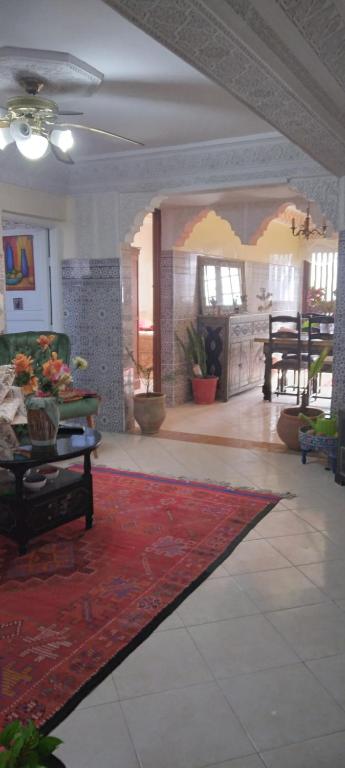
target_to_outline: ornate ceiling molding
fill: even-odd
[[[326,168],[337,175],[345,174],[345,134],[343,126],[332,114],[338,112],[336,103],[331,113],[331,104],[326,91],[320,96],[326,99],[323,106],[312,92],[310,79],[309,89],[298,84],[298,74],[293,73],[293,84],[280,71],[277,75],[274,64],[279,60],[275,52],[276,40],[272,43],[273,51],[267,53],[270,40],[266,33],[266,43],[259,38],[260,30],[265,33],[265,24],[256,25],[254,33],[245,15],[253,4],[248,0],[219,0],[211,4],[205,0],[120,0],[105,0],[108,4],[159,42],[238,98],[273,126],[316,159]],[[287,4],[296,8],[308,4],[307,0],[299,3],[286,0]],[[323,0],[309,0],[309,6],[321,6]],[[276,6],[274,0],[268,0],[268,5]],[[323,6],[335,5],[328,0]],[[318,98],[320,88],[315,91]],[[306,69],[309,78],[311,73]]]
[[[313,49],[331,74],[337,81],[343,90],[345,89],[345,20],[336,3],[332,0],[301,0],[297,2],[290,0],[276,0],[277,3],[302,36]]]
[[[157,192],[166,194],[188,188],[195,189],[207,189],[254,184],[286,181],[289,177],[328,175],[321,166],[310,158],[300,149],[283,137],[270,135],[251,140],[226,141],[219,143],[170,148],[169,150],[139,151],[108,157],[103,159],[80,162],[73,166],[69,180],[69,192],[73,194],[117,189],[122,192]]]
[[[290,186],[299,191],[307,201],[314,201],[318,205],[321,212],[334,227],[336,230],[338,225],[338,217],[339,183],[339,179],[332,177],[312,178],[293,178],[289,179]]]
[[[216,204],[209,206],[167,207],[162,209],[162,248],[168,250],[177,247],[183,247],[194,228],[198,224],[212,211],[221,219],[227,222],[236,236],[240,238],[241,244],[256,244],[257,240],[261,237],[269,224],[273,219],[278,218],[284,223],[290,225],[292,221],[284,219],[284,211],[288,207],[293,205],[297,221],[304,222],[305,214],[299,212],[296,206],[298,200],[291,190],[291,199],[287,197],[286,202],[279,200],[265,200],[261,201],[223,204]]]
[[[134,236],[141,226],[147,213],[153,211],[155,207],[159,205],[161,200],[150,193],[140,192],[142,193],[122,193],[119,197],[119,239],[121,243],[130,245],[133,240]]]
[[[66,90],[77,88],[79,95],[90,96],[99,86],[104,78],[103,74],[83,61],[68,53],[53,51],[4,46],[0,48],[0,91],[10,92],[12,97],[23,95],[23,89],[18,80],[24,76],[33,76],[45,83],[45,94],[63,94]]]

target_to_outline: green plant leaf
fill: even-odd
[[[316,377],[322,370],[324,363],[326,359],[329,354],[329,348],[325,347],[315,361],[313,361],[309,367],[308,377],[309,381]]]
[[[22,768],[38,768],[38,767],[40,763],[40,759],[37,751],[35,750],[29,753],[29,754],[25,756],[24,760],[25,762],[20,761],[18,764],[18,768],[19,768],[19,766]]]
[[[22,727],[18,719],[10,723],[1,731],[0,736],[0,745],[7,747],[9,747],[14,737],[17,733],[21,731]]]
[[[59,738],[51,736],[42,737],[38,745],[37,751],[40,758],[41,759],[49,756],[62,742]]]
[[[4,752],[0,752],[0,768],[14,768],[14,762],[13,764],[11,753],[8,751]]]

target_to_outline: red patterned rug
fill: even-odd
[[[85,532],[81,519],[65,525],[31,542],[28,554],[18,558],[14,543],[0,536],[0,725],[13,719],[33,719],[47,731],[54,727],[131,652],[226,558],[246,534],[279,500],[279,496],[264,492],[232,489],[222,486],[95,467],[93,471],[95,505],[94,528]]]

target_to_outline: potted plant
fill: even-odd
[[[317,377],[322,370],[324,362],[329,353],[328,348],[324,348],[318,358],[311,363],[308,370],[308,377],[307,384],[302,393],[301,405],[296,407],[290,407],[282,409],[277,424],[277,431],[280,438],[291,450],[298,451],[300,447],[299,436],[299,432],[301,425],[301,415],[314,419],[324,416],[324,412],[322,409],[308,406],[308,401],[312,383]]]
[[[0,732],[0,768],[64,768],[63,764],[57,757],[52,754],[58,746],[62,743],[60,739],[52,736],[45,736],[41,734],[32,721],[25,725],[21,724],[18,720],[10,723]]]
[[[196,404],[212,404],[215,400],[218,377],[207,374],[207,366],[205,342],[205,338],[203,334],[198,332],[192,323],[186,328],[187,336],[187,340],[185,344],[176,333],[176,338],[183,352],[188,369],[189,375],[191,376],[193,397]]]
[[[143,434],[154,434],[158,432],[165,418],[166,414],[165,400],[167,396],[160,392],[150,391],[151,381],[153,377],[153,366],[143,366],[135,359],[132,351],[126,348],[127,353],[134,364],[140,379],[144,381],[145,385],[145,391],[134,395],[134,416]]]
[[[300,414],[300,418],[305,424],[299,428],[299,440],[302,453],[302,463],[305,464],[308,452],[316,452],[326,454],[329,463],[334,473],[336,470],[337,455],[338,443],[338,429],[336,416],[330,416],[326,415],[317,417],[316,419],[312,419],[304,414]]]
[[[71,386],[73,380],[70,367],[50,348],[56,336],[52,334],[47,336],[41,334],[37,339],[37,352],[33,357],[19,352],[12,361],[15,369],[15,385],[21,387],[25,402],[27,412],[28,430],[32,445],[41,446],[55,445],[60,416],[59,412],[58,401],[60,393]],[[88,362],[79,356],[73,359],[73,365],[75,369],[85,369]]]

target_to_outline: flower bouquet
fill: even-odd
[[[334,314],[335,310],[336,302],[335,298],[330,300],[326,300],[326,290],[323,288],[317,288],[313,287],[308,290],[307,297],[307,306],[309,311],[318,314]],[[335,291],[332,291],[332,293],[335,297]]]
[[[18,353],[12,361],[15,369],[15,384],[21,387],[25,401],[27,412],[29,434],[33,445],[50,445],[55,443],[59,421],[59,414],[58,401],[61,393],[71,386],[73,382],[71,368],[59,358],[57,352],[52,350],[52,345],[55,339],[55,334],[47,335],[40,335],[37,339],[38,349],[34,356]],[[77,356],[73,361],[73,368],[85,369],[88,365],[86,360]]]

